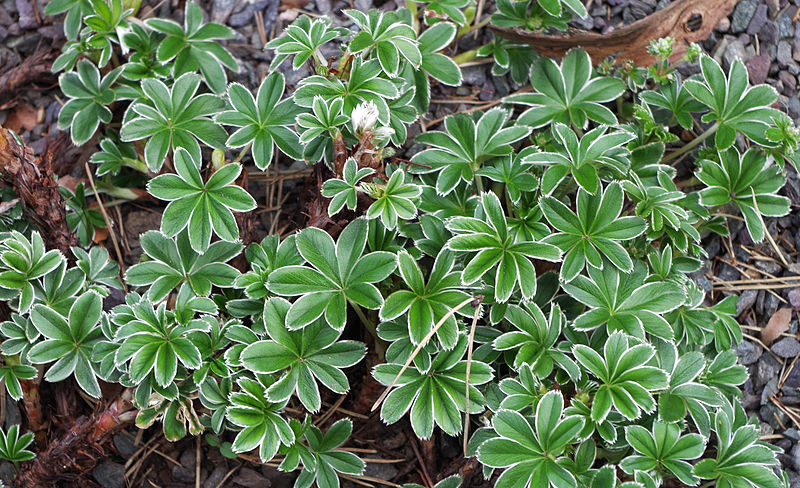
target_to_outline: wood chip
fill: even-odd
[[[571,48],[581,47],[587,51],[595,64],[610,56],[614,56],[616,60],[629,60],[638,65],[648,66],[655,59],[646,51],[651,40],[667,37],[675,38],[674,51],[670,61],[677,61],[685,54],[689,42],[697,42],[707,39],[721,18],[730,14],[738,0],[680,0],[672,3],[665,8],[629,25],[604,34],[579,30],[567,35],[559,36],[547,35],[518,28],[490,27],[493,32],[502,37],[517,42],[523,42],[533,46],[541,56],[562,58]]]
[[[788,330],[792,316],[792,308],[781,308],[772,315],[766,325],[761,331],[761,338],[765,345],[769,346],[784,332]]]

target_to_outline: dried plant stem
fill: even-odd
[[[370,411],[375,411],[381,404],[414,359],[443,324],[460,309],[475,300],[475,298],[470,297],[451,309],[446,315],[442,317],[415,348],[394,379],[372,406]]]
[[[467,359],[465,379],[465,416],[463,434],[463,448],[464,456],[467,457],[467,450],[469,429],[470,407],[470,378],[472,358],[473,352],[474,338],[477,322],[481,314],[481,307],[477,305],[472,321],[468,338],[468,344]],[[482,296],[478,299],[482,301]]]

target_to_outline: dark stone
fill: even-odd
[[[19,15],[19,19],[18,21],[20,28],[27,30],[35,28],[39,26],[34,12],[34,8],[31,2],[36,0],[16,0],[15,4]]]
[[[762,354],[762,357],[759,359],[753,380],[753,384],[755,391],[761,390],[772,378],[777,376],[782,367],[781,363],[769,354]]]
[[[224,478],[227,473],[227,468],[223,465],[217,465],[203,484],[203,488],[217,488]]]
[[[760,42],[767,45],[773,45],[778,41],[779,37],[779,28],[776,22],[771,20],[767,20],[761,28],[758,33]]]
[[[752,84],[761,84],[765,82],[768,75],[771,62],[771,59],[768,54],[763,53],[749,59],[746,64],[748,71],[750,80]]]
[[[731,19],[730,28],[730,32],[735,33],[744,32],[751,21],[756,10],[756,0],[743,0],[738,3],[735,8]]]
[[[777,20],[779,28],[779,35],[781,39],[789,38],[793,36],[795,32],[795,28],[789,15],[783,14]]]
[[[800,309],[800,288],[793,288],[787,293],[787,297],[791,306],[796,309]]]
[[[786,66],[793,61],[792,54],[792,48],[791,44],[787,41],[780,41],[777,46],[777,50],[776,59],[782,66]]]
[[[6,404],[5,402],[6,408],[4,426],[6,431],[13,425],[17,425],[22,423],[22,420],[20,412],[18,403],[6,392]]]
[[[113,436],[113,443],[118,452],[122,457],[126,459],[131,457],[138,449],[136,446],[132,437],[126,433],[122,432],[124,433],[119,433]]]
[[[762,355],[762,350],[761,346],[756,346],[752,343],[746,340],[744,340],[738,344],[736,352],[739,359],[739,363],[745,366],[755,363]]]
[[[231,15],[228,21],[228,25],[235,28],[239,28],[254,22],[254,16],[255,12],[262,10],[267,7],[268,1],[262,0],[257,2],[249,4],[243,9]]]
[[[736,305],[737,317],[741,315],[752,307],[755,303],[758,296],[758,290],[744,290],[739,297]]]
[[[97,482],[104,488],[121,488],[126,485],[125,478],[125,470],[123,466],[106,460],[99,463],[92,471],[92,475]]]
[[[736,59],[746,63],[747,57],[743,43],[737,39],[730,42],[724,52],[722,59],[723,68],[727,71]]]
[[[753,35],[758,33],[761,29],[768,19],[767,14],[767,6],[762,4],[756,7],[753,15],[752,15],[746,31],[749,35]]]
[[[764,308],[763,312],[765,316],[770,317],[776,312],[780,302],[778,297],[771,293],[765,294],[764,304]]]
[[[775,405],[771,403],[766,404],[760,408],[759,413],[761,419],[770,424],[775,429],[783,429],[782,425],[785,426],[792,423],[787,414],[775,407]]]
[[[773,275],[777,275],[782,269],[781,265],[776,262],[772,261],[764,261],[758,260],[760,261],[755,261],[755,267],[768,273]]]
[[[12,483],[16,475],[16,470],[13,464],[4,460],[0,462],[0,482],[4,483],[4,487],[6,485],[11,486]]]
[[[242,467],[237,473],[237,475],[232,478],[234,484],[247,488],[270,488],[272,483],[261,474],[247,467]]]
[[[774,353],[778,356],[785,359],[794,358],[800,354],[800,343],[792,337],[785,337],[772,345],[771,350]]]
[[[195,468],[196,454],[194,449],[186,449],[181,454],[179,461],[182,466],[172,466],[172,476],[174,480],[183,483],[194,483],[195,479]]]
[[[782,83],[783,86],[781,92],[784,96],[791,97],[796,94],[797,83],[797,79],[790,72],[786,71],[781,71],[779,74],[779,79]]]

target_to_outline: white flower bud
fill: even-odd
[[[373,101],[361,102],[353,111],[351,117],[355,132],[360,133],[373,129],[378,119],[378,107]]]

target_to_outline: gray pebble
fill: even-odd
[[[99,463],[92,471],[92,475],[97,482],[104,488],[121,488],[125,486],[125,470],[123,466],[106,460]]]
[[[755,363],[759,359],[762,354],[762,348],[759,346],[757,347],[752,343],[746,340],[744,340],[738,344],[736,352],[739,359],[739,363],[745,366]]]
[[[748,310],[755,304],[758,294],[758,290],[744,290],[739,297],[736,307],[737,311],[737,316],[741,315]]]
[[[792,48],[791,44],[787,41],[780,41],[777,46],[777,52],[776,59],[781,65],[785,66],[793,61],[792,54]]]
[[[756,4],[755,0],[743,0],[738,3],[735,8],[731,18],[730,29],[731,33],[737,33],[744,32],[749,24],[754,15],[756,8]]]
[[[794,337],[785,337],[772,345],[771,351],[780,357],[785,359],[790,358],[794,358],[800,354],[800,344]]]
[[[779,34],[780,38],[788,38],[793,36],[795,32],[795,29],[791,19],[788,15],[784,14],[778,18]]]
[[[747,27],[747,34],[752,35],[757,34],[761,29],[768,19],[767,18],[767,13],[768,9],[767,6],[762,4],[757,6],[754,13],[751,17],[751,19]]]
[[[743,62],[747,61],[744,44],[739,40],[737,39],[730,42],[729,43],[723,55],[723,68],[727,71],[736,59],[737,59]]]
[[[113,436],[113,443],[115,447],[121,456],[126,459],[131,457],[138,449],[134,443],[134,439],[131,438],[131,436],[125,433],[119,433]]]
[[[788,71],[781,71],[779,74],[779,80],[781,81],[782,85],[781,93],[788,97],[792,97],[796,92],[797,81],[794,75]]]
[[[756,368],[755,375],[753,379],[755,392],[761,390],[772,378],[776,377],[781,370],[782,366],[771,354],[762,354],[762,356],[759,360]]]
[[[762,27],[758,33],[760,42],[764,44],[770,45],[774,45],[778,41],[779,37],[779,28],[777,22],[771,20],[767,20]]]

